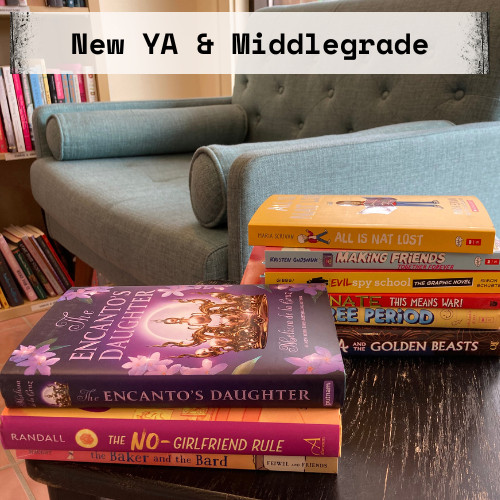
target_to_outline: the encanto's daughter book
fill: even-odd
[[[323,285],[188,285],[156,287],[108,287],[70,288],[41,319],[7,361],[0,375],[1,392],[7,407],[133,407],[142,406],[171,407],[340,407],[344,398],[345,374],[327,293]]]

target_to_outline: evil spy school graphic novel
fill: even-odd
[[[479,199],[473,196],[436,196],[414,195],[371,196],[351,195],[271,195],[256,211],[248,225],[249,245],[370,250],[391,250],[472,253],[490,254],[494,251],[495,229],[486,209]]]
[[[188,285],[164,287],[107,287],[71,288],[50,309],[11,355],[0,374],[1,391],[7,407],[135,407],[140,406],[175,407],[200,406],[234,407],[340,407],[344,399],[345,375],[328,296],[323,285],[282,286],[256,285]]]

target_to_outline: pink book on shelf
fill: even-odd
[[[26,296],[29,301],[34,301],[38,298],[33,288],[26,277],[13,254],[8,245],[8,244],[3,235],[0,234],[0,250],[8,264],[17,281],[22,288]]]
[[[33,149],[30,133],[27,112],[20,75],[13,73],[12,76],[19,112],[24,140],[26,151],[32,151]]]
[[[78,74],[78,85],[80,96],[81,102],[87,102],[86,92],[85,87],[85,77],[82,73]]]
[[[9,66],[2,66],[2,71],[5,87],[6,95],[8,103],[13,130],[17,148],[17,152],[24,152],[26,151],[20,117],[12,75]]]
[[[14,134],[12,121],[10,115],[5,85],[2,75],[0,73],[0,117],[3,121],[4,129],[8,146],[8,152],[17,152],[17,147],[15,138]]]
[[[62,76],[60,72],[60,70],[53,70],[55,84],[58,102],[61,103],[65,102],[64,86],[63,85]]]
[[[4,153],[8,152],[8,145],[7,140],[3,126],[1,119],[0,121],[0,153]]]

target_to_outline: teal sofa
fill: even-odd
[[[211,280],[239,280],[250,252],[247,240],[247,223],[259,204],[272,193],[405,194],[469,194],[478,196],[488,209],[496,226],[500,229],[500,205],[497,194],[500,176],[500,3],[495,0],[422,0],[412,3],[395,0],[345,0],[274,8],[278,10],[331,11],[488,11],[490,67],[488,75],[237,75],[232,96],[226,98],[52,105],[38,108],[33,116],[38,157],[31,169],[32,192],[46,215],[48,230],[52,238],[117,284],[180,284]]]

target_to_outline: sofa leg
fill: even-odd
[[[91,286],[93,273],[93,268],[77,257],[75,257],[75,286],[80,287],[84,287]]]

